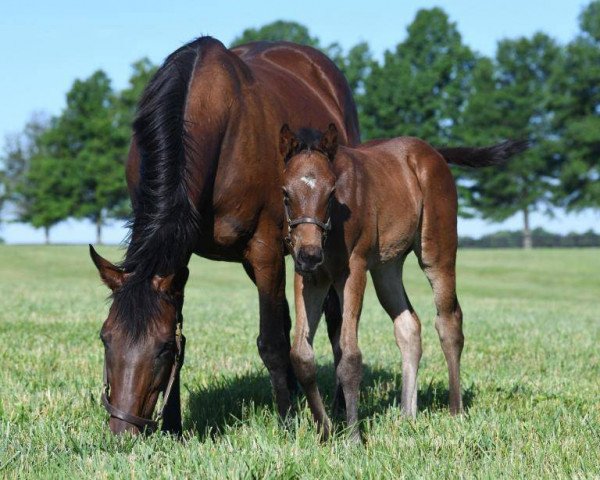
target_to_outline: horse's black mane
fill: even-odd
[[[133,127],[135,141],[141,158],[139,183],[132,197],[133,214],[128,226],[130,230],[128,247],[125,258],[119,267],[131,274],[126,282],[113,295],[117,317],[133,339],[146,333],[149,321],[159,313],[159,296],[152,289],[152,279],[154,275],[167,275],[175,272],[187,263],[199,231],[199,214],[190,200],[190,180],[189,163],[185,160],[195,148],[187,132],[184,116],[189,84],[205,43],[213,40],[209,37],[202,37],[185,45],[169,55],[145,89],[139,104]]]

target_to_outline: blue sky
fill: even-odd
[[[130,74],[130,64],[145,55],[157,63],[183,43],[202,34],[212,35],[227,44],[247,27],[256,27],[278,19],[294,20],[306,25],[325,45],[336,41],[346,48],[366,40],[378,58],[385,49],[392,48],[405,37],[406,28],[419,8],[442,7],[458,25],[466,44],[481,53],[493,56],[498,39],[530,35],[539,30],[545,31],[561,42],[568,42],[578,32],[577,17],[588,1],[584,0],[411,0],[329,1],[258,1],[247,2],[226,0],[205,1],[140,1],[2,0],[0,10],[0,140],[8,134],[20,131],[33,112],[40,111],[58,115],[63,107],[65,95],[75,78],[84,78],[100,67],[112,78],[116,90],[124,87]],[[560,212],[554,220],[535,214],[531,224],[555,231],[582,231],[600,224],[600,216],[591,212],[566,216]],[[51,238],[58,242],[88,242],[94,240],[94,228],[84,222],[70,221],[55,227]],[[476,236],[502,228],[519,228],[521,219],[517,216],[501,225],[475,220],[459,220],[459,234]],[[42,232],[20,225],[9,224],[0,227],[0,236],[10,242],[36,242],[42,240]],[[126,234],[120,226],[106,228],[106,241],[119,242]]]

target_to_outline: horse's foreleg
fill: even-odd
[[[170,433],[179,436],[182,434],[182,423],[180,397],[180,375],[178,372],[172,387],[167,404],[165,406],[163,416],[162,431]]]
[[[341,357],[337,369],[337,374],[343,390],[346,406],[346,418],[353,438],[358,440],[360,436],[358,425],[358,406],[360,385],[362,378],[362,355],[358,345],[358,326],[366,284],[366,262],[356,261],[350,263],[350,273],[343,283],[336,283],[336,289],[341,300],[343,316],[340,338]]]
[[[324,407],[322,398],[319,392],[317,384],[317,371],[312,343],[322,313],[323,301],[328,291],[328,282],[320,282],[316,280],[306,280],[296,273],[295,278],[295,295],[296,317],[295,334],[290,356],[293,367],[297,377],[305,392],[313,416],[324,438],[328,437],[331,428],[331,424]]]
[[[337,293],[333,287],[331,287],[326,297],[323,309],[326,320],[328,335],[331,345],[334,358],[335,371],[341,358],[340,339],[342,320],[342,315],[340,303]],[[336,416],[341,414],[345,409],[345,402],[343,394],[343,390],[336,373],[334,398],[333,399],[333,415]]]
[[[289,314],[289,309],[285,295],[285,269],[283,247],[280,242],[272,240],[273,236],[267,241],[255,236],[249,243],[246,253],[244,267],[257,286],[259,297],[259,311],[260,319],[257,343],[259,353],[269,373],[279,414],[283,417],[287,416],[291,406],[291,394],[296,388],[296,382],[289,358],[290,346],[290,339],[289,332],[291,325]]]

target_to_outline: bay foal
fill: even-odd
[[[295,135],[285,124],[280,133],[280,151],[285,161],[283,193],[288,227],[286,241],[295,261],[295,295],[296,323],[291,359],[295,373],[305,392],[313,416],[325,437],[329,434],[330,424],[316,382],[316,368],[312,343],[321,315],[323,303],[330,286],[335,287],[341,301],[343,316],[341,326],[332,336],[337,378],[345,401],[348,424],[354,437],[359,437],[357,424],[359,388],[362,376],[362,360],[357,334],[367,275],[370,270],[379,301],[393,321],[396,341],[402,356],[402,380],[401,409],[406,416],[415,417],[417,410],[417,373],[421,356],[421,324],[403,287],[402,268],[407,254],[414,251],[432,287],[437,314],[435,324],[449,371],[449,405],[452,415],[463,410],[460,382],[460,360],[463,347],[462,313],[456,294],[455,264],[457,245],[457,191],[447,161],[477,166],[501,163],[525,147],[521,142],[509,142],[485,149],[457,149],[462,157],[445,159],[440,153],[423,141],[408,137],[367,143],[356,148],[337,147],[337,129],[332,123],[325,133],[304,128]]]

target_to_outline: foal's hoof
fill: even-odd
[[[332,430],[333,426],[330,420],[326,417],[324,422],[318,422],[319,440],[324,443],[328,441],[331,435]]]

